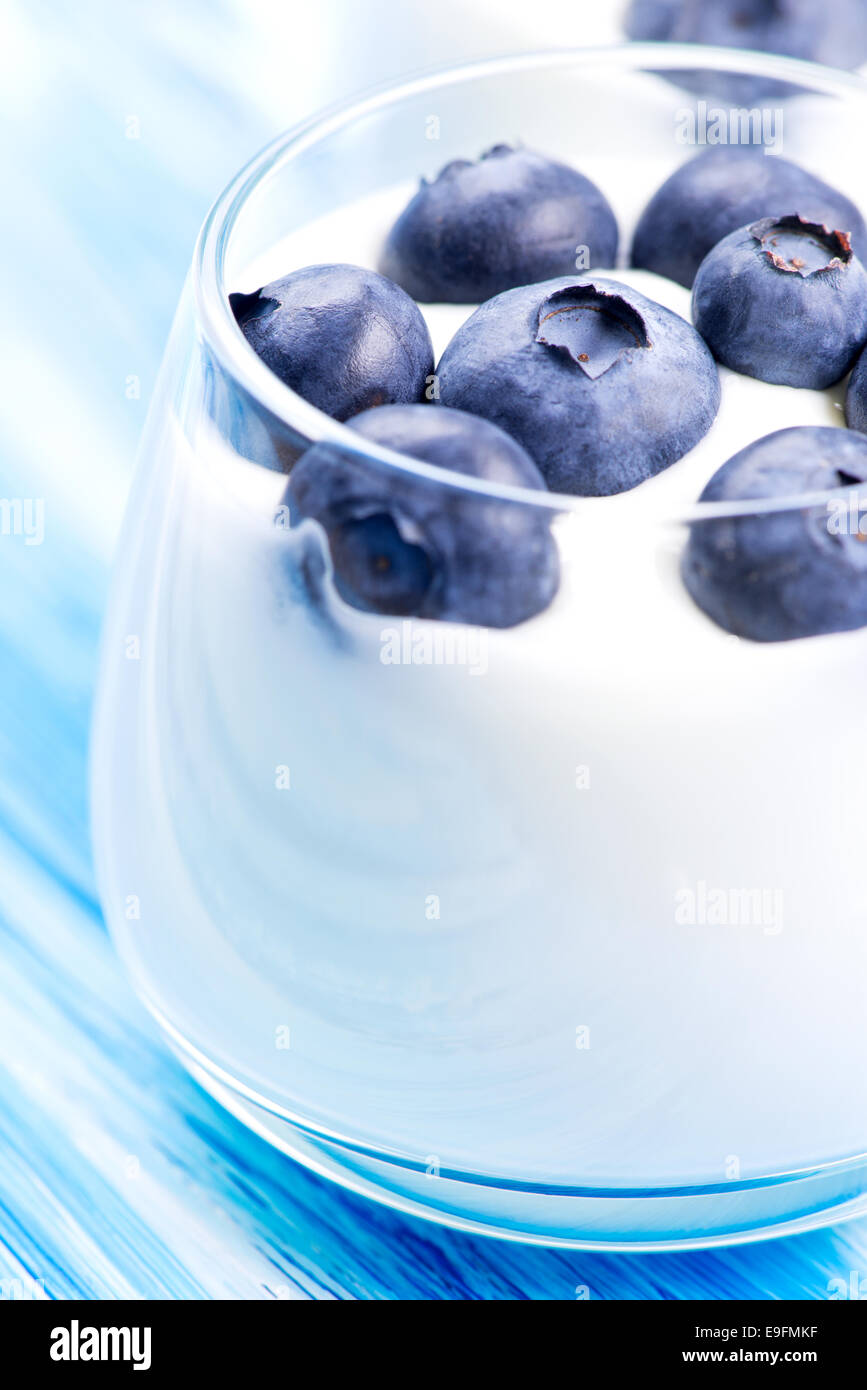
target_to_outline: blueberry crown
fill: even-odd
[[[796,213],[779,218],[765,218],[749,226],[749,233],[759,244],[760,252],[766,256],[775,269],[788,274],[797,274],[805,277],[846,267],[851,263],[853,256],[849,234],[806,219]]]
[[[635,308],[619,295],[601,290],[592,284],[579,284],[554,291],[539,307],[536,342],[564,353],[589,377],[594,380],[603,375],[616,363],[637,349],[643,350],[652,347],[645,322]]]

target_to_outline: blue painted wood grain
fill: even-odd
[[[473,14],[447,0],[435,8],[377,0],[365,7],[324,0],[311,20],[308,7],[203,3],[56,4],[21,0],[8,7],[9,33],[0,58],[0,124],[10,208],[0,224],[4,385],[0,407],[0,496],[45,499],[45,544],[27,547],[20,536],[0,537],[0,1291],[58,1298],[572,1299],[585,1284],[594,1298],[823,1298],[832,1279],[867,1278],[867,1222],[764,1246],[701,1254],[628,1257],[546,1251],[454,1234],[345,1194],[270,1150],[202,1094],[167,1052],[123,976],[103,928],[91,871],[86,800],[86,759],[99,623],[108,583],[108,561],[151,384],[195,234],[211,198],[248,154],[314,103],[425,62],[514,47],[522,7],[501,6],[494,43],[485,2]],[[302,8],[307,17],[306,48],[293,29]]]

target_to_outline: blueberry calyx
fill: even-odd
[[[463,170],[473,167],[473,161],[467,159],[459,158],[449,162],[440,170],[435,179],[431,180],[423,177],[420,180],[420,188],[427,188],[448,179]]]
[[[423,177],[420,181],[420,187],[424,189],[451,179],[463,171],[474,167],[474,161],[466,158],[456,158],[443,166],[433,181],[427,179]],[[515,153],[513,147],[505,144],[497,144],[481,154],[475,163],[480,164],[490,160]]]
[[[853,253],[849,235],[794,214],[778,218],[765,218],[750,226],[749,232],[759,244],[762,252],[778,271],[790,274],[799,274],[804,278],[831,270],[844,268],[852,261]]]
[[[635,349],[647,349],[651,347],[646,325],[640,314],[619,295],[602,291],[592,284],[556,290],[539,307],[536,342],[566,354],[592,380],[598,379],[618,361],[631,355]]]
[[[262,318],[272,313],[280,307],[278,300],[268,297],[262,297],[261,289],[249,294],[234,292],[229,295],[230,305],[237,323],[241,327],[257,319]]]
[[[450,161],[440,170],[433,183],[439,183],[449,179],[465,170],[474,167],[474,161],[464,158],[457,158]],[[514,147],[500,143],[483,152],[475,163],[480,164],[493,159],[500,158],[515,153]],[[431,181],[423,177],[419,182],[422,188],[431,187]]]
[[[384,608],[398,616],[408,616],[418,612],[431,588],[436,571],[436,560],[425,543],[421,529],[394,509],[350,518],[329,530],[328,535],[337,588],[344,600],[363,610],[382,612]]]
[[[864,484],[867,480],[867,465],[863,470],[859,469],[857,472],[853,470],[839,468],[835,471],[842,487],[850,487]]]

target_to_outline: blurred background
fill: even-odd
[[[0,497],[44,499],[45,541],[37,547],[3,536],[0,551],[0,1297],[481,1298],[820,1298],[867,1267],[867,1225],[715,1254],[626,1257],[556,1253],[473,1239],[407,1219],[338,1191],[280,1157],[218,1110],[174,1063],[128,988],[104,931],[94,889],[87,828],[87,740],[100,625],[114,543],[158,363],[198,229],[211,202],[238,167],[277,132],[319,107],[379,82],[450,62],[528,49],[614,41],[622,34],[625,0],[436,0],[317,0],[189,0],[182,6],[159,0],[6,1],[0,23],[0,132],[7,198],[0,231],[4,375],[0,403]]]

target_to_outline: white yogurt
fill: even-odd
[[[127,632],[142,632],[143,666],[119,672],[113,701],[136,711],[117,761],[134,760],[137,794],[120,801],[109,888],[120,899],[141,894],[142,921],[120,926],[124,947],[152,1003],[190,1045],[269,1104],[423,1162],[532,1181],[647,1184],[757,1176],[854,1154],[867,1147],[867,1041],[863,1005],[867,919],[861,743],[867,697],[867,633],[761,647],[724,634],[693,605],[678,576],[683,531],[664,522],[693,503],[718,465],[753,439],[784,426],[842,424],[840,390],[822,394],[764,385],[724,371],[722,409],[710,433],[685,459],[626,496],[593,500],[555,523],[564,577],[550,609],[514,631],[466,634],[464,664],[390,664],[394,640],[435,644],[440,625],[392,623],[328,600],[332,624],[324,623],[289,580],[300,543],[319,547],[313,528],[291,537],[271,525],[286,481],[242,460],[208,435],[192,451],[178,429],[153,442],[153,469],[138,498],[143,553],[118,604]],[[332,215],[284,242],[237,287],[247,290],[303,264],[341,259],[374,266],[382,235],[409,192],[398,188]],[[618,271],[619,278],[688,318],[689,293],[644,272]],[[470,310],[425,307],[438,354]]]

